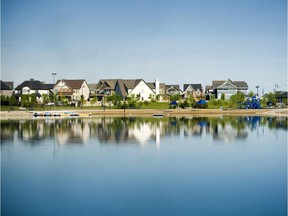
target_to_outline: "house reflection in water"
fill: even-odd
[[[53,118],[22,120],[1,120],[1,144],[5,144],[5,142],[14,140],[15,136],[30,144],[40,144],[43,139],[54,139],[58,145],[71,144],[84,144],[91,140],[96,139],[101,144],[107,144],[111,143],[118,144],[133,144],[137,143],[142,146],[149,143],[154,143],[159,149],[161,141],[161,137],[178,136],[189,136],[193,137],[210,136],[214,140],[229,143],[236,139],[246,139],[251,131],[266,125],[269,129],[280,128],[287,130],[287,118],[283,117],[226,117],[184,117],[178,118],[174,117],[157,119],[153,118],[127,117],[76,118]]]

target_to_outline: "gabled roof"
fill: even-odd
[[[89,91],[90,90],[95,90],[97,86],[97,84],[93,83],[95,84],[88,84]]]
[[[181,91],[180,86],[181,85],[176,85],[172,84],[174,85],[165,85],[165,89],[167,90],[167,89],[172,87],[178,91]]]
[[[4,82],[0,80],[0,90],[13,90],[13,82]]]
[[[232,87],[234,88],[237,88],[237,86],[229,79],[227,79],[224,83],[217,87],[218,88],[222,88],[220,87],[224,88],[222,87],[226,88],[224,89]]]
[[[225,82],[233,85],[237,87],[238,88],[247,88],[248,90],[248,84],[244,81],[232,81],[229,79],[225,80],[216,80],[212,81],[212,87],[210,88],[215,89],[224,84]]]
[[[202,90],[202,85],[200,84],[184,84],[183,87],[183,91],[186,91],[189,86],[190,86],[196,91],[198,90],[196,89]]]
[[[63,79],[63,80],[70,88],[75,89],[80,89],[84,81],[85,83],[85,80],[84,79],[74,80]]]
[[[29,87],[32,90],[47,90],[52,89],[54,85],[52,84],[45,84],[41,82],[38,80],[31,79],[27,81],[25,81],[21,84],[17,86],[15,90],[21,90],[25,87]]]
[[[142,81],[146,82],[142,79],[128,80],[117,79],[119,80],[117,82],[120,89],[121,94],[124,98],[125,97],[128,95],[128,91],[129,89],[133,89]]]
[[[151,89],[155,89],[156,88],[155,83],[156,82],[146,82],[146,83]],[[159,83],[159,88],[161,89],[165,89],[166,86],[165,83]]]
[[[54,85],[55,84],[43,84],[43,90],[48,90],[53,89]]]
[[[96,85],[94,89],[97,91],[95,92],[100,92],[102,90],[111,90],[109,91],[113,90],[114,92],[116,84],[118,80],[119,79],[101,79]]]
[[[234,84],[239,88],[248,88],[248,84],[244,81],[233,81]]]
[[[278,92],[277,90],[276,95],[275,97],[278,98],[288,98],[288,92],[286,91]]]
[[[119,80],[117,79],[103,79],[99,80],[98,84],[101,85],[105,85],[103,86],[109,87],[109,88],[114,90],[117,82]]]

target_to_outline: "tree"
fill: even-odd
[[[80,96],[81,104],[82,108],[85,102],[85,100],[84,95],[82,95]]]
[[[271,92],[267,94],[266,97],[269,104],[274,105],[276,104],[276,94]]]
[[[194,97],[190,95],[187,99],[191,107],[192,106],[193,107],[195,105],[196,101]]]
[[[225,94],[223,92],[221,95],[221,100],[224,101],[225,99]]]
[[[42,98],[43,104],[47,104],[49,101],[49,95],[47,94],[42,94]]]
[[[6,97],[3,95],[1,95],[1,105],[4,106],[8,106],[9,104],[9,97],[8,96]]]
[[[122,100],[122,97],[119,95],[111,94],[113,95],[108,96],[107,99],[108,102],[112,102],[114,106],[118,106]]]
[[[9,102],[9,106],[13,106],[17,105],[17,101],[15,97],[12,95],[11,97],[10,95]]]
[[[178,93],[179,94],[170,95],[170,101],[177,101],[181,99],[181,95]]]
[[[253,97],[254,96],[254,92],[252,91],[251,90],[248,94],[249,97]]]
[[[235,106],[240,105],[240,104],[245,102],[245,97],[244,93],[243,93],[239,91],[238,90],[237,94],[233,95],[230,97],[230,102],[232,103],[232,107],[233,105]]]
[[[97,98],[96,97],[92,97],[92,100],[91,98],[90,102],[92,106],[97,102]]]

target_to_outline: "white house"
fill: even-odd
[[[20,98],[19,99],[21,102],[21,95],[26,95],[35,94],[37,101],[37,102],[42,103],[42,96],[43,94],[47,94],[48,95],[52,93],[53,85],[54,84],[45,84],[44,82],[40,82],[39,80],[30,79],[30,80],[24,82],[15,88],[15,96]]]
[[[130,80],[126,80],[118,79],[115,88],[115,93],[116,95],[120,95],[123,99],[124,98],[134,95],[135,96],[139,96],[141,101],[148,101],[157,96],[156,91],[159,95],[159,82],[158,80],[155,86],[155,91],[152,90],[146,82],[142,79]]]

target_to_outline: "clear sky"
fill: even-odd
[[[146,82],[154,81],[156,77],[167,84],[180,84],[182,89],[183,83],[200,83],[204,86],[215,80],[243,80],[247,82],[250,90],[256,91],[255,86],[260,85],[259,90],[265,92],[272,91],[276,83],[282,91],[287,89],[287,0],[127,0],[2,0],[1,9],[1,46],[2,54],[1,79],[5,81],[14,81],[14,85],[18,85],[24,81],[32,78],[49,83],[53,82],[52,73],[57,73],[56,79],[86,79],[88,83],[96,83],[99,79],[112,78],[121,78],[126,79],[143,78]]]

